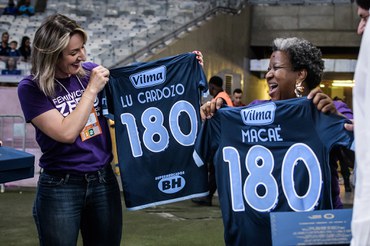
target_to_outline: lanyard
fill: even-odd
[[[72,96],[72,95],[62,83],[55,78],[54,79],[67,93],[70,97],[71,98],[75,101],[76,105],[77,103],[77,102],[75,98],[75,97]],[[80,80],[78,76],[76,76],[77,79],[79,83],[85,92],[85,88]]]

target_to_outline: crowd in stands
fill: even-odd
[[[0,63],[1,75],[20,75],[23,73],[22,70],[17,67],[21,64],[27,63],[30,61],[31,49],[30,45],[31,41],[30,37],[26,36],[23,36],[20,41],[20,47],[18,40],[9,40],[10,35],[7,31],[3,32],[1,37],[0,54]],[[25,16],[33,16],[35,13],[35,9],[31,4],[31,0],[18,0],[20,1],[9,0],[7,5],[4,9],[2,15]]]
[[[86,47],[87,59],[97,63],[104,61],[104,65],[110,68],[125,65],[130,62],[135,62],[152,54],[152,51],[160,50],[163,44],[167,45],[174,40],[175,35],[173,31],[180,28],[185,31],[190,27],[186,25],[193,20],[193,25],[199,22],[194,20],[201,16],[217,3],[222,1],[173,1],[169,1],[164,7],[161,1],[138,0],[134,1],[120,0],[109,0],[105,1],[95,0],[83,0],[79,1],[69,0],[64,1],[54,0],[35,1],[29,0],[2,0],[0,6],[0,34],[6,31],[9,33],[9,42],[14,40],[18,42],[19,52],[22,48],[21,41],[22,36],[28,36],[32,43],[36,29],[45,17],[57,12],[76,19],[78,23],[88,31],[90,41]],[[17,63],[22,75],[30,74],[30,64],[19,64],[24,61],[18,58]],[[0,71],[5,68],[6,55],[0,55]],[[16,78],[12,76],[12,82],[16,82]],[[85,5],[85,10],[79,7]],[[0,78],[1,83],[3,78]]]
[[[17,3],[13,0],[9,0],[7,5],[4,9],[3,14],[6,15],[12,15],[17,16],[15,15],[31,16],[35,14],[35,10],[33,6],[31,4],[31,0],[23,0],[17,1]]]
[[[120,0],[109,0],[105,1],[95,0],[83,0],[79,1],[69,0],[64,1],[54,0],[43,1],[17,0],[2,0],[0,8],[0,33],[8,31],[11,40],[17,40],[19,48],[21,36],[29,36],[32,43],[36,29],[45,17],[57,12],[76,19],[78,23],[88,31],[90,41],[86,47],[87,59],[96,63],[103,63],[108,67],[121,66],[152,54],[152,50],[157,50],[164,44],[174,41],[172,32],[180,27],[187,31],[186,24],[208,11],[211,5],[205,1],[190,1],[174,3],[163,6],[162,1],[156,1],[138,0],[134,1]],[[23,76],[29,73],[30,63],[26,68],[20,68]],[[5,66],[0,62],[0,71]],[[79,7],[84,5],[85,9]],[[193,26],[198,23],[194,21]],[[148,50],[144,49],[148,45]]]
[[[29,62],[31,53],[30,38],[27,36],[23,36],[21,40],[21,44],[18,49],[18,41],[14,40],[9,41],[9,32],[3,32],[1,38],[0,52],[1,72],[2,75],[22,75],[22,70],[18,68],[18,65]]]

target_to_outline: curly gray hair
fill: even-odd
[[[319,48],[318,48],[308,41],[307,40],[295,37],[289,38],[277,38],[273,41],[272,48],[273,52],[276,51],[285,51],[288,55],[294,71],[297,71],[301,69],[306,69],[307,71],[306,83],[310,90],[311,90],[320,84],[323,73],[324,67],[324,62],[322,59],[322,54]]]

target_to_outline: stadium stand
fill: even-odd
[[[23,35],[29,36],[32,42],[35,31],[45,16],[58,12],[66,15],[78,21],[89,34],[89,41],[87,47],[88,58],[93,62],[104,61],[105,66],[110,67],[121,66],[136,61],[144,55],[146,56],[167,43],[171,39],[178,38],[180,33],[187,32],[198,23],[205,20],[219,11],[232,11],[236,12],[246,4],[266,4],[270,5],[287,4],[334,4],[348,2],[348,0],[260,0],[214,0],[210,1],[150,0],[108,0],[104,1],[94,0],[68,0],[64,1],[48,0],[45,12],[36,14],[32,17],[3,15],[0,16],[0,31],[8,31],[10,35],[10,40],[20,40]],[[7,0],[0,0],[0,8],[4,8],[7,4]],[[22,74],[29,74],[25,70]]]
[[[245,1],[147,1],[141,0],[137,1],[129,0],[110,1],[84,0],[70,0],[65,1],[49,0],[45,12],[36,14],[32,17],[1,15],[0,20],[0,30],[9,32],[10,36],[10,40],[19,40],[24,35],[30,36],[32,42],[33,37],[36,30],[46,16],[57,12],[62,13],[76,20],[90,33],[87,51],[90,60],[95,62],[103,60],[106,67],[111,67],[117,64],[122,64],[121,61],[159,39],[161,39],[165,36],[209,11],[212,5],[228,5],[232,2],[239,4]],[[1,0],[0,5],[2,8],[6,6],[7,1]],[[21,74],[28,74],[26,71]],[[163,39],[160,43],[164,43]]]

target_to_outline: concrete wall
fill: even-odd
[[[356,34],[356,30],[359,19],[357,15],[357,6],[354,4],[339,4],[335,5],[331,5],[281,6],[253,6],[252,13],[253,18],[252,25],[251,46],[269,46],[272,40],[277,37],[298,36],[306,39],[318,46],[329,47],[358,47],[360,42],[360,37]]]

